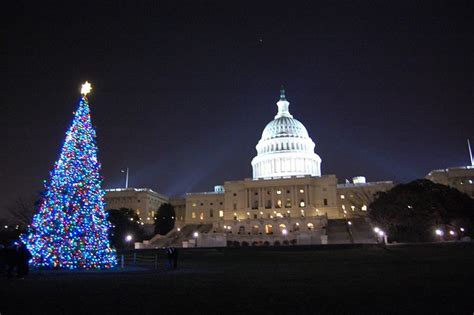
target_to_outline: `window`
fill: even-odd
[[[221,205],[223,205],[223,202],[218,203]]]
[[[277,190],[276,192],[279,196],[281,194],[281,190]]]
[[[213,205],[212,201],[210,204],[211,205]]]
[[[302,208],[300,211],[301,213],[301,217],[304,217],[305,216],[305,212]]]
[[[367,211],[367,206],[365,205],[364,204],[361,208],[362,211]]]
[[[276,208],[281,208],[282,206],[282,201],[281,200],[277,200],[277,203]]]
[[[237,208],[237,203],[234,203],[233,206],[233,210],[236,210]]]
[[[255,195],[258,195],[258,192],[255,192]]]
[[[233,193],[234,198],[236,196],[238,195],[235,193]]]
[[[203,206],[203,203],[200,203],[201,206]]]
[[[323,202],[326,207],[328,205],[328,201],[327,198],[324,198]]]
[[[211,208],[209,214],[210,218],[213,218],[214,214],[213,208],[212,210]]]
[[[286,208],[290,208],[292,206],[291,201],[291,200],[292,199],[288,198],[286,200],[285,206]]]
[[[300,207],[305,207],[305,203],[304,200],[300,200]]]
[[[237,213],[234,212],[234,220],[237,220]]]
[[[200,220],[203,220],[204,218],[204,214],[202,211],[200,214]]]
[[[196,217],[196,213],[194,212],[192,212],[192,218],[195,219]]]
[[[345,199],[345,196],[344,195],[340,195],[341,200],[342,199]]]
[[[273,234],[272,225],[268,224],[266,225],[265,226],[265,233],[268,234]]]
[[[300,189],[299,191],[300,193],[304,193],[304,189]]]
[[[219,210],[219,216],[220,218],[224,217],[224,211],[223,210]]]
[[[314,230],[314,226],[313,223],[308,223],[307,226],[308,230]]]
[[[196,207],[196,203],[193,203],[192,206],[195,207]]]
[[[287,194],[290,194],[290,190],[287,190]]]

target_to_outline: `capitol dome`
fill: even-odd
[[[277,103],[278,108],[278,112],[274,119],[267,124],[262,133],[262,136],[256,147],[257,155],[252,161],[253,175],[253,179],[289,176],[301,176],[306,175],[317,176],[321,175],[320,169],[321,159],[314,151],[315,145],[303,124],[292,116],[289,111],[289,103],[286,99],[285,92],[282,88],[280,95],[280,99]]]

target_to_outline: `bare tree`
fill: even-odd
[[[8,219],[11,223],[25,227],[31,224],[33,215],[37,206],[38,202],[34,198],[30,198],[18,197],[12,205],[6,207],[7,212],[8,216]]]

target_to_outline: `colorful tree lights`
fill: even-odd
[[[61,268],[108,268],[116,265],[116,255],[115,250],[111,248],[108,236],[110,225],[104,207],[104,196],[105,192],[101,189],[100,164],[97,159],[96,133],[91,123],[87,93],[83,93],[78,109],[74,114],[73,122],[66,134],[66,138],[59,158],[50,174],[50,181],[45,183],[45,191],[39,211],[33,218],[29,234],[22,236],[33,256],[32,261],[34,265],[42,267]],[[90,84],[86,89],[90,92]]]

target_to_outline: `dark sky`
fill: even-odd
[[[124,178],[119,169],[130,166],[130,186],[148,187],[168,195],[178,195],[192,191],[206,191],[225,181],[251,177],[251,160],[265,124],[275,116],[280,84],[285,85],[291,113],[305,125],[316,144],[316,152],[322,157],[322,174],[336,174],[341,182],[356,175],[365,175],[370,180],[392,180],[403,182],[425,176],[432,169],[466,165],[469,161],[465,138],[474,139],[474,8],[472,1],[365,1],[253,2],[155,1],[80,1],[34,2],[10,1],[1,7],[1,95],[0,211],[18,197],[29,198],[40,190],[57,157],[79,99],[80,84],[86,80],[92,82],[94,90],[90,98],[93,122],[98,132],[99,158],[103,164],[104,188],[124,186]]]

